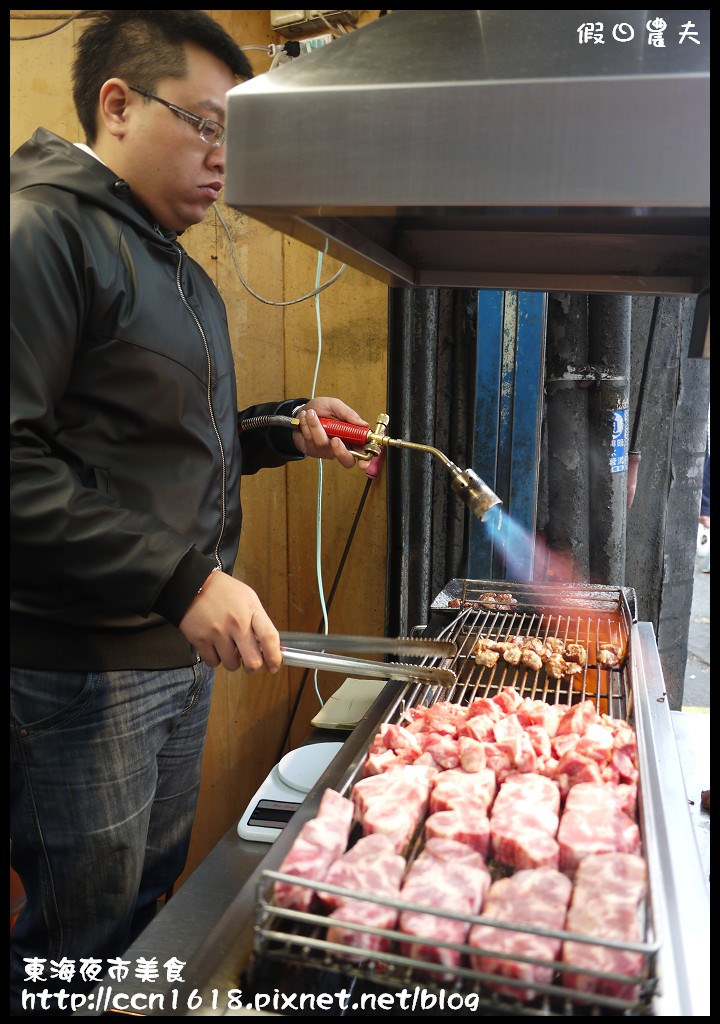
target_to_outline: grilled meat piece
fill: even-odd
[[[547,675],[555,679],[560,679],[567,673],[567,663],[560,654],[553,654],[545,661],[545,670]]]
[[[540,671],[543,665],[542,659],[539,653],[532,648],[524,646],[521,651],[520,663],[526,667],[534,671]]]
[[[521,647],[525,650],[531,650],[538,654],[542,658],[546,658],[550,652],[543,641],[536,637],[527,637],[522,640]]]
[[[586,645],[575,641],[568,641],[552,636],[542,639],[536,636],[521,636],[509,635],[500,641],[479,635],[470,652],[477,664],[493,668],[499,659],[492,654],[501,655],[507,664],[520,665],[538,673],[544,665],[547,675],[552,679],[571,678],[582,674],[588,658]],[[601,643],[598,652],[598,663],[607,667],[618,667],[620,660],[617,644]]]
[[[518,644],[512,643],[508,643],[503,654],[503,658],[508,664],[515,665],[519,665],[522,655],[522,649]]]
[[[500,654],[504,653],[507,647],[513,643],[515,638],[513,637],[501,641],[497,640],[487,640],[486,645],[487,649],[496,651]]]
[[[585,666],[587,659],[587,653],[585,648],[582,644],[576,643],[569,643],[566,644],[564,656],[567,661],[576,663],[580,666]]]
[[[481,651],[487,648],[494,649],[488,645],[494,642],[479,634],[476,638],[470,651],[471,656],[474,656]]]
[[[500,652],[485,648],[481,648],[475,655],[475,661],[478,665],[493,668],[497,663],[500,656]]]
[[[551,637],[546,637],[544,641],[546,646],[552,655],[556,654],[563,655],[565,650],[565,641],[557,637]]]
[[[599,644],[599,649],[597,655],[597,663],[608,668],[616,668],[620,667],[621,661],[621,651],[619,645],[611,643],[603,642]]]
[[[491,609],[508,609],[517,605],[517,601],[511,594],[501,592],[497,593],[493,592],[489,592],[482,595],[480,599],[480,603],[483,607]]]
[[[471,654],[478,665],[493,668],[499,659],[501,651],[497,650],[497,645],[495,641],[491,641],[484,637],[479,636],[471,649]]]

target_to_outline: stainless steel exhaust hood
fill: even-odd
[[[253,217],[391,285],[497,288],[641,294],[697,295],[709,286],[709,11],[510,11],[395,11],[323,47],[229,91],[226,202]]]

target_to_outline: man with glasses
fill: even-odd
[[[202,140],[215,148],[224,144],[226,132],[223,126],[213,119],[200,117],[145,90],[134,86],[130,86],[131,90],[162,104],[172,111],[176,116],[193,126]]]
[[[87,144],[71,144],[40,128],[11,160],[12,581],[11,636],[11,857],[28,897],[13,929],[12,1013],[33,1013],[21,992],[56,987],[79,991],[81,961],[119,956],[152,917],[158,898],[171,888],[185,864],[197,796],[214,667],[279,670],[279,635],[255,591],[232,575],[240,532],[239,477],[307,455],[355,464],[342,441],[328,441],[317,414],[363,423],[358,415],[338,399],[293,399],[254,407],[243,414],[289,413],[302,404],[300,431],[273,428],[238,436],[235,379],[224,305],[209,277],[186,255],[178,235],[202,219],[222,189],[225,161],[225,94],[253,72],[237,44],[210,17],[199,11],[98,11],[78,40],[72,91]],[[52,982],[52,966],[68,959],[77,968],[73,980]],[[28,981],[39,960],[45,964],[42,984]]]

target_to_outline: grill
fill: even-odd
[[[490,585],[481,581],[453,580],[432,603],[431,611],[453,617],[442,632],[442,637],[455,640],[458,646],[458,657],[452,666],[459,679],[451,698],[462,705],[479,697],[491,697],[507,686],[515,687],[523,698],[541,699],[549,703],[569,706],[587,699],[594,701],[599,712],[628,721],[630,690],[624,664],[629,653],[632,593],[615,588],[520,584]],[[477,666],[471,653],[473,645],[479,636],[500,641],[512,636],[520,640],[534,636],[543,641],[552,636],[582,645],[587,653],[587,661],[581,674],[571,679],[555,679],[547,675],[545,669],[535,671],[500,660],[493,668]],[[624,665],[619,670],[604,667],[597,658],[602,643],[611,643],[622,653]],[[494,607],[483,607],[489,595],[495,595]],[[518,603],[504,607],[507,597]]]
[[[674,1017],[709,1016],[709,882],[696,843],[652,624],[635,620],[633,591],[610,588],[505,584],[494,581],[452,581],[435,600],[425,634],[457,637],[457,684],[450,693],[411,683],[388,682],[274,843],[265,852],[245,849],[256,846],[227,836],[194,879],[190,879],[134,945],[137,956],[184,957],[183,982],[159,986],[168,1006],[201,1006],[212,1015],[235,1016],[252,1006],[248,999],[263,997],[257,1004],[286,1014],[344,1016],[382,1012],[418,1015],[653,1015]],[[351,791],[382,722],[398,722],[406,710],[419,703],[465,702],[513,684],[525,695],[535,694],[567,706],[584,699],[607,703],[612,715],[629,721],[635,729],[639,773],[638,818],[649,881],[637,945],[591,942],[631,950],[642,963],[639,994],[630,1002],[566,992],[557,984],[547,984],[532,1003],[491,993],[487,978],[463,963],[448,982],[435,965],[403,957],[398,947],[359,961],[355,948],[326,942],[327,918],[276,909],[269,896],[285,858],[305,823],[314,817],[327,787],[346,795]],[[503,636],[534,632],[589,638],[591,653],[586,673],[572,685],[521,669],[490,673],[471,662],[469,651],[478,634]],[[624,664],[608,672],[591,652],[608,636],[628,645]],[[473,608],[490,591],[505,597],[510,590],[518,603],[506,610]],[[145,982],[123,984],[141,1000],[146,994]],[[368,893],[343,893],[375,903],[390,902]],[[147,1016],[169,1015],[157,1005],[147,1010]],[[218,1003],[221,992],[233,995],[224,1008]],[[438,909],[435,915],[470,920]],[[563,933],[544,931],[539,935],[563,937]]]
[[[452,661],[441,664],[454,670],[458,679],[451,692],[432,685],[407,684],[387,711],[385,722],[400,722],[407,708],[446,700],[466,706],[477,698],[494,696],[505,687],[514,687],[521,696],[569,707],[589,698],[600,712],[635,724],[631,642],[634,601],[632,591],[604,586],[548,585],[452,580],[433,603],[430,633],[456,642],[458,653]],[[389,952],[369,954],[325,938],[328,922],[324,916],[276,907],[271,903],[273,883],[281,879],[303,886],[302,880],[269,870],[261,873],[257,889],[253,974],[257,983],[272,963],[284,965],[283,984],[288,985],[288,969],[296,970],[306,991],[311,970],[318,981],[329,973],[353,978],[370,989],[420,989],[446,999],[450,991],[456,1002],[453,1011],[482,1008],[496,1014],[525,1015],[650,1014],[658,983],[657,957],[661,946],[653,910],[652,887],[641,911],[641,943],[626,943],[544,929],[502,924],[481,916],[473,917],[313,882],[303,884],[317,891],[359,896],[363,901],[474,923],[633,952],[640,956],[642,967],[638,978],[577,967],[583,975],[637,985],[635,998],[628,999],[565,988],[559,980],[551,984],[531,983],[538,996],[531,1001],[499,994],[487,986],[498,978],[469,968],[467,956],[483,950],[434,939],[426,945],[451,949],[461,955],[461,966],[451,968],[402,955],[399,943],[408,936],[363,925],[346,925],[351,929],[393,940]],[[509,637],[546,639],[553,636],[583,645],[588,654],[583,670],[570,679],[550,677],[544,666],[537,670],[499,660],[495,667],[477,665],[472,650],[479,637],[501,642]],[[612,643],[621,654],[617,667],[605,667],[598,658],[602,643]],[[358,759],[338,791],[347,796],[362,773],[363,756]],[[641,770],[639,801],[643,851],[650,826],[644,810]],[[558,964],[514,953],[506,958],[532,965],[558,968]],[[422,848],[422,823],[410,846],[409,862]],[[504,987],[528,988],[527,981],[502,978]]]

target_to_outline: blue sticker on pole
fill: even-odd
[[[625,472],[627,468],[626,435],[626,410],[622,409],[613,410],[612,452],[609,463],[612,474]]]

